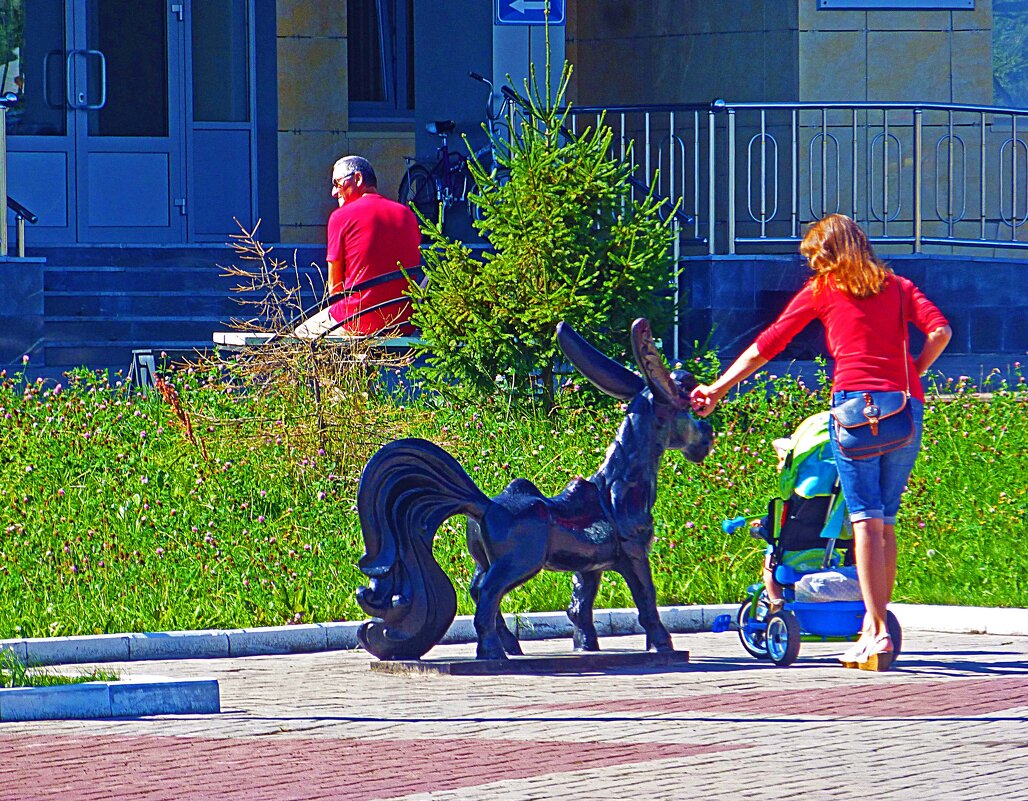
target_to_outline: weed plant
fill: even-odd
[[[26,666],[9,650],[0,650],[0,688],[46,687],[59,686],[97,681],[117,681],[120,677],[117,672],[102,668],[93,668],[76,675],[61,674],[45,668]]]
[[[357,472],[343,466],[343,457],[293,427],[280,394],[238,392],[230,382],[191,370],[173,374],[179,409],[155,391],[144,394],[87,372],[74,373],[58,386],[0,375],[0,637],[253,626],[363,618],[353,593],[366,580],[356,566],[363,550],[355,506]],[[1028,494],[1024,479],[1028,392],[1019,373],[980,388],[963,379],[934,387],[926,407],[925,444],[901,512],[898,601],[1028,607]],[[721,519],[763,513],[776,481],[773,439],[790,433],[804,417],[825,407],[825,397],[793,379],[762,374],[749,381],[748,392],[726,399],[713,419],[719,434],[715,452],[699,467],[673,452],[665,456],[655,512],[656,536],[652,561],[660,604],[737,602],[759,574],[762,544],[743,535],[724,536]],[[556,494],[574,475],[592,475],[623,417],[619,405],[584,406],[570,387],[550,415],[494,400],[472,408],[405,402],[368,392],[367,408],[392,425],[368,427],[366,447],[373,448],[400,435],[424,436],[450,449],[487,494],[497,494],[514,476],[528,477],[546,494]],[[454,518],[439,531],[434,550],[458,588],[460,613],[473,611],[466,588],[473,568],[464,543],[462,518]],[[569,599],[570,577],[553,573],[535,578],[506,599],[507,612],[563,609]],[[607,573],[597,601],[602,606],[633,606],[621,577]]]

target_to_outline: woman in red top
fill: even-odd
[[[920,447],[924,394],[920,378],[946,347],[952,335],[947,320],[911,281],[896,275],[876,257],[863,231],[848,217],[835,214],[814,224],[801,243],[800,250],[814,273],[774,323],[712,384],[697,386],[692,395],[693,408],[702,416],[707,416],[730,389],[772,359],[811,321],[818,318],[825,327],[828,350],[834,361],[833,407],[866,391],[909,391],[917,431],[911,445],[883,455],[854,461],[839,453],[832,429],[832,446],[854,535],[858,577],[867,613],[859,642],[839,659],[847,666],[873,670],[886,670],[892,661],[892,646],[886,626],[886,611],[895,583],[897,552],[895,526],[901,496]],[[913,322],[927,337],[922,353],[915,358],[909,354],[909,335],[904,321]]]

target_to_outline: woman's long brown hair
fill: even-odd
[[[799,251],[807,260],[814,274],[811,280],[814,292],[818,293],[830,285],[856,298],[865,298],[875,295],[881,290],[892,271],[881,262],[875,254],[864,231],[849,217],[839,214],[832,214],[813,224],[800,245]]]

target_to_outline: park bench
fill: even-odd
[[[353,292],[362,291],[404,276],[416,281],[425,281],[423,269],[419,267],[410,270],[397,270],[359,283],[345,292],[332,294],[314,307],[305,310],[278,331],[242,330],[225,330],[212,332],[213,345],[222,351],[242,353],[277,343],[283,344],[305,342],[344,350],[358,361],[364,361],[373,366],[378,363],[393,364],[411,355],[421,340],[408,322],[371,335],[355,335],[345,331],[344,327],[366,314],[409,302],[409,298],[401,296],[365,308],[335,323],[329,328],[313,336],[300,337],[294,332],[303,323]],[[167,348],[150,347],[133,349],[128,381],[140,387],[153,386],[158,372],[158,353],[163,358],[195,356],[198,351],[177,349],[174,354]]]
[[[421,342],[408,322],[372,335],[354,334],[346,331],[345,327],[365,315],[409,302],[409,298],[402,296],[390,299],[363,309],[338,321],[334,321],[331,327],[314,335],[298,336],[296,331],[302,324],[352,293],[362,291],[402,278],[418,281],[424,281],[424,271],[418,267],[410,270],[399,269],[359,283],[344,292],[332,294],[315,307],[306,310],[279,331],[216,331],[213,335],[213,343],[220,348],[235,350],[264,346],[277,342],[311,342],[334,346],[350,345],[354,349],[396,352],[408,352]]]

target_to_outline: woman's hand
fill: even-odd
[[[690,399],[692,410],[701,417],[705,417],[712,413],[719,402],[732,388],[755,371],[767,363],[766,359],[761,356],[755,342],[741,354],[727,371],[710,385],[699,385],[691,392]]]
[[[701,417],[705,417],[712,413],[717,404],[721,400],[722,395],[716,392],[711,385],[699,385],[690,393],[690,401],[692,410]]]

